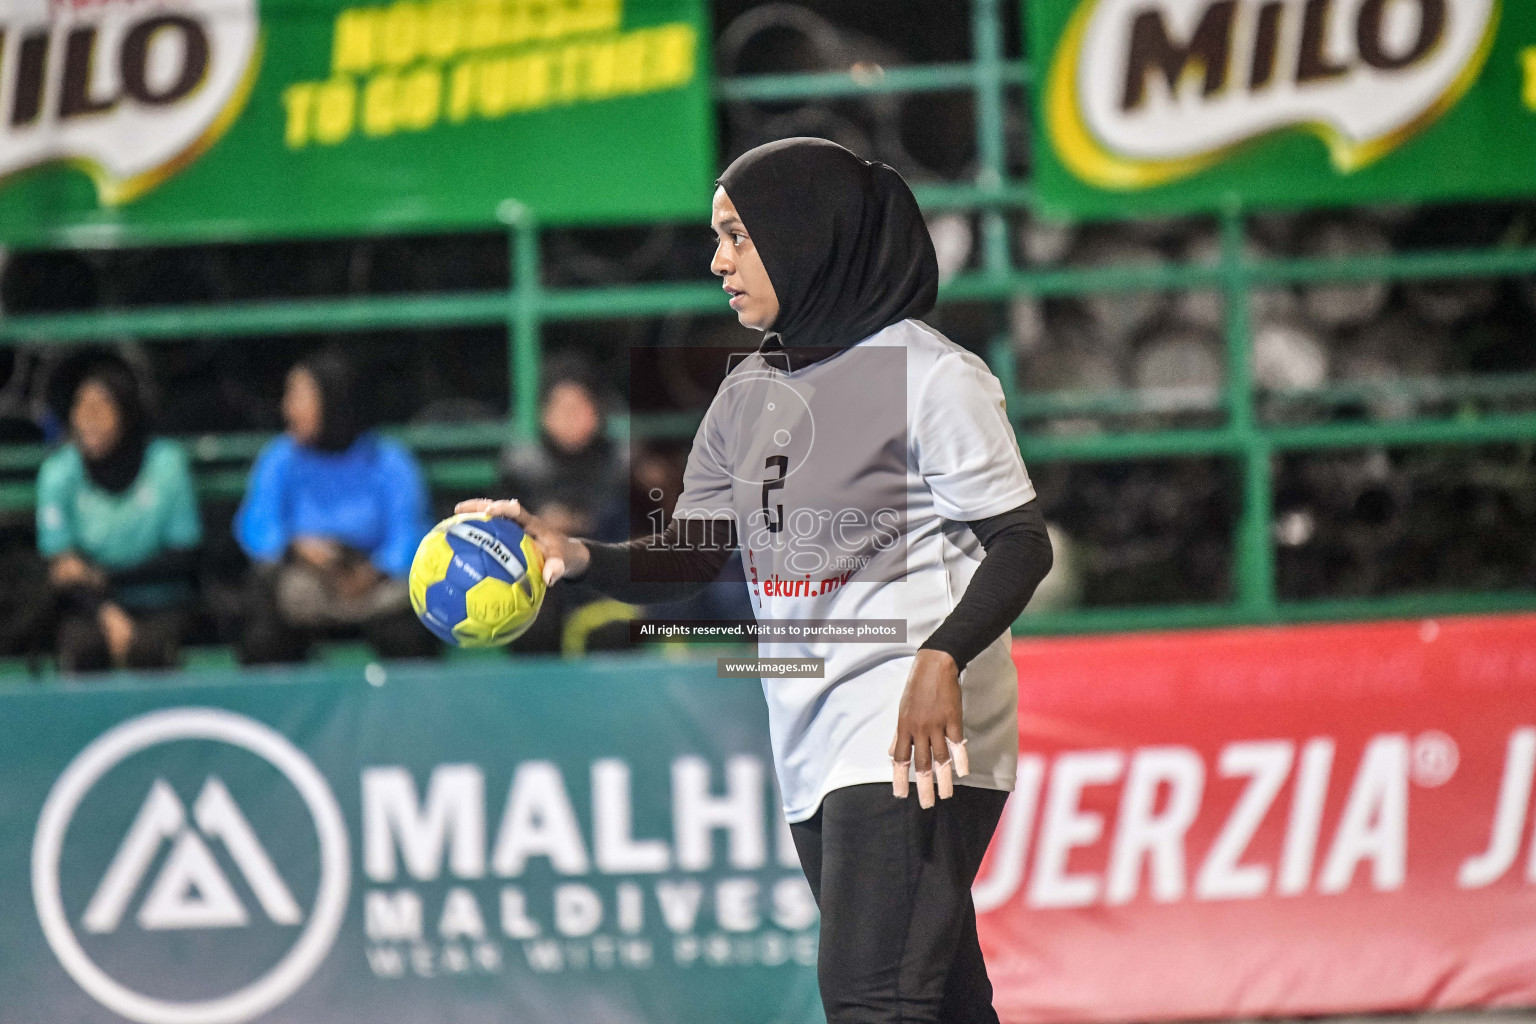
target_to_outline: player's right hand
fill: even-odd
[[[958,666],[949,654],[939,650],[919,649],[916,654],[899,707],[896,734],[889,752],[893,763],[893,794],[904,800],[908,795],[908,769],[915,770],[920,807],[927,809],[935,804],[935,787],[940,800],[953,796],[954,776],[964,777],[969,771],[963,728],[962,699]]]
[[[480,513],[512,519],[535,541],[543,560],[543,577],[546,587],[567,574],[581,574],[590,562],[590,552],[580,540],[573,538],[524,509],[517,499],[498,499],[478,498],[459,502],[455,507],[455,513]]]

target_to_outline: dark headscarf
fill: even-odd
[[[319,434],[312,446],[323,451],[338,453],[348,450],[362,432],[359,412],[357,375],[351,363],[339,349],[326,347],[298,364],[310,373],[318,388],[321,401],[321,422]]]
[[[116,362],[98,362],[87,369],[76,388],[75,395],[87,384],[96,383],[106,390],[116,408],[119,422],[119,437],[112,449],[100,458],[91,458],[81,449],[80,454],[88,477],[97,487],[112,493],[123,493],[135,482],[141,469],[148,441],[146,415],[136,379],[126,367]]]
[[[817,138],[790,138],[760,146],[738,157],[718,179],[735,206],[762,259],[779,301],[779,311],[762,348],[844,349],[899,321],[927,314],[937,298],[938,271],[935,250],[915,198],[901,175],[885,164],[863,160],[842,146]]]

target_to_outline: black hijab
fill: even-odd
[[[894,323],[926,314],[937,299],[938,271],[935,250],[913,193],[898,173],[886,164],[863,160],[842,146],[817,138],[789,138],[760,146],[738,157],[718,179],[735,206],[762,259],[779,301],[779,311],[761,350],[815,348],[821,358],[851,346]]]
[[[80,389],[91,383],[99,385],[108,393],[117,412],[119,424],[119,436],[111,450],[99,458],[91,458],[81,449],[80,454],[87,475],[95,486],[114,494],[125,492],[136,480],[141,469],[148,442],[146,416],[136,379],[126,367],[116,362],[102,362],[93,365],[86,370],[75,392],[77,399]]]
[[[348,450],[362,432],[358,404],[358,385],[356,371],[342,352],[334,348],[325,348],[299,363],[313,378],[319,391],[321,402],[319,434],[311,446],[322,451],[338,453]]]

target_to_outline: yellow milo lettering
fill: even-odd
[[[343,141],[352,133],[355,123],[357,99],[357,89],[351,78],[335,78],[319,85],[316,89],[314,135],[316,140],[322,144],[333,145]]]
[[[422,51],[425,56],[439,60],[451,58],[465,48],[467,43],[465,30],[469,23],[469,8],[459,0],[439,0],[427,7],[423,22],[424,37],[422,43]]]
[[[481,117],[490,119],[503,116],[511,112],[531,109],[548,105],[550,66],[548,55],[540,53],[516,57],[490,58],[480,62],[477,110]]]
[[[424,67],[411,72],[403,78],[397,91],[397,120],[401,127],[407,130],[418,131],[427,129],[438,121],[441,109],[442,81],[441,73],[434,67]]]
[[[334,20],[331,66],[334,74],[360,74],[382,67],[401,68],[423,58],[445,62],[463,54],[617,30],[622,16],[622,0],[397,0],[387,6],[357,7],[341,11]]]
[[[615,40],[606,40],[602,42],[589,45],[585,48],[586,58],[586,81],[585,96],[591,99],[602,99],[614,95],[616,91],[615,85],[617,58],[617,44]]]
[[[638,93],[645,88],[646,38],[640,33],[630,33],[616,39],[613,46],[614,64],[612,88],[614,94]]]
[[[285,145],[291,149],[299,149],[305,147],[310,141],[310,131],[316,86],[312,83],[299,83],[289,87],[282,92],[282,100],[286,113],[286,123],[284,137]]]
[[[525,43],[534,38],[535,26],[535,14],[525,3],[515,3],[505,7],[499,12],[498,29],[498,45],[510,46]]]
[[[518,62],[523,68],[522,82],[523,86],[521,109],[540,109],[550,105],[551,81],[552,76],[551,59],[549,53],[534,53],[526,56]]]
[[[334,74],[365,72],[372,68],[375,62],[374,43],[377,10],[372,8],[350,8],[342,11],[337,17],[334,25],[332,45],[332,69]]]
[[[1536,113],[1536,46],[1523,48],[1520,55],[1524,73],[1523,97],[1524,105],[1530,110]]]
[[[371,77],[364,90],[362,108],[362,130],[367,136],[377,137],[393,134],[396,126],[396,97],[398,78],[390,72],[381,72]]]
[[[583,95],[583,69],[586,47],[578,45],[560,47],[555,54],[551,102],[555,104],[561,104],[574,102]]]
[[[573,5],[566,18],[566,25],[570,32],[596,32],[616,30],[620,24],[622,12],[620,0],[573,0]]]
[[[466,16],[466,21],[469,27],[466,34],[467,46],[476,49],[484,49],[499,46],[503,41],[503,12],[501,0],[469,0],[471,9]]]
[[[506,0],[502,10],[499,40],[502,45],[513,45],[527,42],[556,40],[574,35],[615,29],[618,25],[620,9],[615,0]]]
[[[379,49],[379,63],[392,67],[400,67],[413,61],[421,52],[425,25],[420,6],[410,0],[399,0],[385,10],[379,26],[377,45]]]
[[[645,67],[648,41],[654,37],[647,31],[595,42],[574,44],[557,51],[558,68],[555,74],[552,101],[558,103],[595,102],[626,93],[639,92],[647,88]]]
[[[548,105],[550,66],[548,55],[543,53],[499,59],[487,63],[496,65],[500,77],[499,88],[490,102],[483,102],[481,107],[483,116],[496,117],[515,111],[521,111]],[[496,113],[488,113],[494,109]]]
[[[452,123],[461,123],[467,119],[471,111],[479,62],[474,60],[465,60],[455,65],[451,73],[446,117]]]
[[[536,0],[532,3],[534,38],[544,40],[554,40],[566,36],[570,31],[567,5],[561,0]]]
[[[509,58],[492,58],[477,61],[476,104],[480,117],[489,119],[500,117],[508,111],[511,105],[513,65],[515,61]]]
[[[526,12],[527,22],[528,38],[542,40],[555,40],[567,34],[566,4],[560,0],[523,0],[521,7]]]
[[[337,17],[333,66],[367,74],[361,82],[351,74],[339,74],[324,82],[295,84],[284,91],[285,142],[289,148],[338,144],[357,132],[376,139],[404,131],[424,131],[443,121],[457,125],[472,118],[495,119],[515,113],[674,88],[691,80],[696,72],[697,34],[691,25],[672,24],[477,57],[465,54],[557,32],[580,31],[618,17],[620,0],[398,0],[386,7],[352,8]],[[1529,90],[1536,90],[1536,49],[1525,54]]]
[[[648,64],[647,87],[653,90],[666,89],[686,83],[693,78],[696,43],[695,29],[682,23],[660,27],[651,31],[651,58]]]

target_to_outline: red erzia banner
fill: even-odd
[[[1530,808],[1536,763],[1536,615],[1019,642],[1021,759],[1019,780],[975,889],[998,1011],[1005,1022],[1219,1018],[1536,1004],[1536,849]]]

